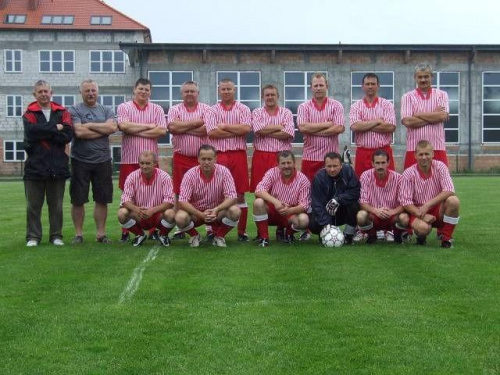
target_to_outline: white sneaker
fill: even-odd
[[[381,230],[380,230],[376,232],[377,236],[377,239],[380,240],[385,240],[386,238],[385,232]]]
[[[34,247],[38,246],[38,241],[32,239],[32,240],[27,241],[26,246],[29,247]]]
[[[201,236],[202,235],[198,234],[189,239],[188,244],[189,242],[190,247],[199,247],[201,240]]]
[[[213,245],[215,246],[222,247],[226,247],[226,243],[224,238],[216,236],[215,238],[214,236]]]
[[[366,233],[361,232],[363,231],[358,230],[354,236],[353,239],[354,242],[359,242],[365,240],[368,236],[368,234]]]
[[[64,246],[64,242],[61,240],[63,239],[57,238],[53,240],[52,243],[53,245],[58,246]]]
[[[394,242],[394,235],[392,231],[387,231],[385,234],[385,240],[388,242]]]

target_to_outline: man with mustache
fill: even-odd
[[[357,222],[359,229],[363,232],[368,234],[367,243],[372,244],[377,241],[377,230],[383,230],[392,231],[394,234],[394,241],[397,243],[402,243],[402,230],[403,226],[398,224],[399,215],[403,212],[403,208],[400,204],[398,198],[399,189],[402,176],[398,173],[389,169],[390,157],[388,153],[384,150],[380,149],[375,151],[372,156],[372,162],[373,168],[363,172],[360,179],[361,185],[360,207],[361,209],[357,214]]]

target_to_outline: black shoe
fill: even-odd
[[[403,240],[402,233],[394,233],[394,242],[398,244],[402,244],[403,242]]]
[[[378,239],[377,235],[369,235],[367,238],[366,243],[369,244],[374,244],[376,243]]]
[[[132,243],[133,246],[135,247],[140,246],[145,242],[148,237],[148,235],[144,233],[145,234],[139,235],[137,235],[134,239]]]
[[[111,244],[112,242],[106,235],[102,235],[104,236],[98,237],[96,238],[96,242],[106,244]]]
[[[426,236],[417,236],[416,243],[421,246],[426,245],[427,241],[426,240]]]
[[[282,228],[277,227],[276,230],[276,241],[283,241],[285,237],[284,229]]]
[[[182,239],[186,238],[186,236],[185,232],[180,231],[176,231],[173,235],[173,239],[175,240]]]
[[[82,244],[84,242],[83,237],[83,236],[78,235],[74,237],[72,241],[72,244]]]
[[[345,234],[344,232],[344,244],[348,245],[352,245],[353,244],[353,240],[354,236],[353,234]],[[376,236],[375,237],[376,239]]]
[[[269,245],[269,239],[263,238],[262,237],[259,241],[259,242],[258,246],[261,247],[268,247]]]
[[[150,240],[159,241],[160,236],[159,235],[158,231],[156,229],[155,231],[149,234],[148,239]]]
[[[451,248],[453,247],[452,244],[451,240],[443,240],[441,243],[441,247],[444,248]]]
[[[245,233],[243,234],[238,234],[238,241],[243,242],[249,242],[249,236]]]
[[[130,236],[129,232],[122,232],[122,234],[119,242],[121,243],[125,243],[129,241],[130,237]]]
[[[206,240],[208,243],[212,243],[215,237],[215,234],[212,232],[208,232],[207,231]]]
[[[171,242],[169,237],[166,235],[164,236],[159,236],[158,240],[161,245],[167,247],[169,246]]]
[[[295,238],[293,234],[291,235],[285,235],[285,238],[283,239],[283,243],[289,244],[293,244],[295,242]]]

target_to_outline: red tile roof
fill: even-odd
[[[90,30],[141,30],[150,34],[150,30],[145,26],[113,8],[100,0],[0,0],[0,29],[47,29]],[[49,25],[40,23],[44,15],[63,15],[74,16],[74,21],[72,25]],[[112,25],[91,25],[90,20],[91,16],[112,16]],[[26,22],[22,24],[5,23],[5,19],[7,14],[12,14],[27,15]],[[38,4],[35,10],[30,10],[30,3]]]

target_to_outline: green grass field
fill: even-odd
[[[189,248],[186,240],[175,241],[170,248],[161,248],[149,240],[139,249],[127,244],[100,245],[93,242],[94,230],[91,206],[88,206],[84,245],[56,247],[47,244],[47,220],[44,212],[44,243],[36,248],[25,248],[25,202],[22,182],[1,182],[0,321],[0,374],[500,374],[500,241],[496,232],[499,214],[498,177],[457,177],[455,183],[462,203],[460,224],[455,233],[454,249],[441,249],[433,234],[427,246],[384,244],[371,245],[359,244],[339,249],[324,249],[314,240],[289,246],[272,242],[269,248],[262,249],[253,244],[236,243],[233,233],[229,237],[227,250],[206,245],[196,249]],[[118,190],[115,203],[109,208],[108,233],[115,241],[119,235],[116,213],[118,202]],[[68,244],[73,234],[67,190],[64,235]],[[256,232],[252,223],[250,230],[252,237]]]

